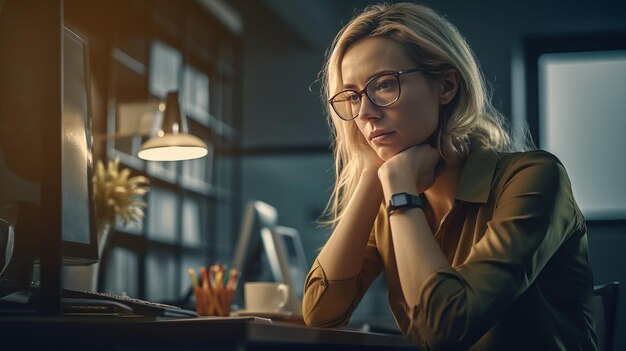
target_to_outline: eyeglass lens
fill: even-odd
[[[398,100],[400,91],[399,81],[396,75],[390,74],[386,74],[375,78],[366,85],[364,92],[375,105],[382,107],[387,106]],[[359,113],[363,96],[356,91],[348,90],[335,96],[332,101],[332,105],[339,116],[343,119],[349,120],[355,118]]]

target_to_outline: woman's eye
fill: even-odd
[[[360,95],[355,93],[348,95],[348,101],[353,104],[358,103],[360,100]]]
[[[385,79],[378,82],[376,88],[377,86],[377,91],[383,91],[391,89],[394,87],[395,83],[394,79]]]

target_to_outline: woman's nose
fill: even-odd
[[[372,118],[380,118],[381,116],[380,112],[380,107],[376,106],[364,93],[361,99],[361,103],[358,117],[364,120],[368,120]]]

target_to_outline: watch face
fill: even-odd
[[[405,193],[398,193],[400,194],[396,194],[392,195],[392,199],[391,199],[393,206],[403,206],[408,204],[409,202],[409,200],[408,195],[407,197]]]
[[[419,195],[415,195],[407,193],[398,193],[392,195],[389,206],[391,209],[408,208],[418,207],[419,208],[424,208],[423,203]]]

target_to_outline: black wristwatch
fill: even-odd
[[[397,193],[392,195],[387,208],[388,214],[389,215],[393,214],[394,211],[402,209],[411,208],[424,208],[424,204],[420,196],[407,193],[403,192],[404,193]]]

